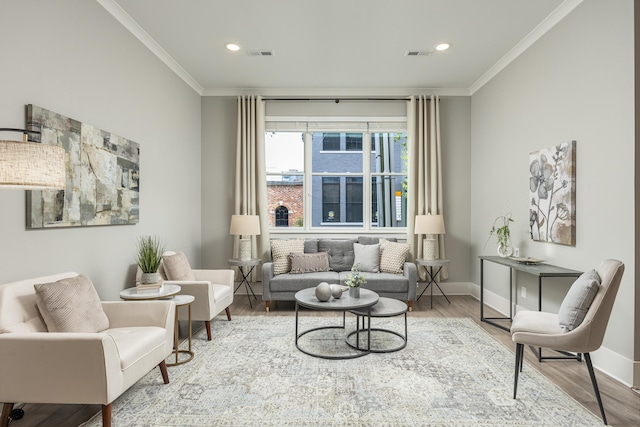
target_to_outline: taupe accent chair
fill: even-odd
[[[601,346],[612,309],[624,270],[624,264],[618,260],[608,259],[602,262],[595,271],[600,279],[600,284],[593,300],[586,313],[583,321],[576,328],[564,333],[559,323],[559,314],[545,312],[531,311],[520,311],[514,317],[511,328],[512,341],[516,343],[514,387],[514,400],[516,396],[519,372],[522,372],[524,349],[525,345],[540,347],[566,352],[581,353],[584,357],[599,406],[604,424],[608,424],[589,353],[596,350]]]
[[[165,385],[169,382],[165,359],[172,353],[176,304],[170,301],[98,301],[108,320],[108,328],[97,332],[50,332],[38,306],[34,285],[53,282],[78,277],[73,271],[59,274],[28,279],[0,285],[0,400],[3,404],[0,420],[0,427],[6,427],[9,423],[15,402],[25,403],[64,404],[102,404],[102,426],[107,427],[111,425],[111,403],[132,385],[158,365]]]
[[[201,321],[205,323],[207,335],[207,340],[211,341],[212,337],[211,326],[211,320],[224,310],[229,321],[231,321],[231,315],[229,307],[233,302],[234,290],[234,271],[229,269],[191,269],[187,261],[184,267],[187,276],[192,276],[188,279],[172,280],[167,272],[163,260],[158,271],[164,282],[181,286],[180,294],[191,295],[196,298],[191,307],[193,321]],[[188,320],[188,310],[178,310],[179,320]],[[178,255],[173,251],[164,251],[163,257]],[[138,267],[137,276],[138,281],[142,272]]]

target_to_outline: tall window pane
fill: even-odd
[[[265,155],[267,174],[267,201],[269,212],[269,223],[271,227],[304,227],[304,134],[300,132],[265,132]]]
[[[325,222],[341,222],[340,207],[340,177],[326,177],[322,179],[322,220]]]
[[[404,177],[400,176],[377,176],[372,178],[372,189],[375,188],[377,194],[372,195],[372,216],[378,220],[371,225],[375,227],[406,227],[406,211],[407,207],[406,192],[403,188],[404,182]]]
[[[361,223],[363,220],[363,178],[358,178],[346,177],[346,222],[356,222]]]

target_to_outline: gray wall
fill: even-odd
[[[626,271],[613,311],[602,349],[594,354],[594,363],[600,368],[627,383],[632,383],[634,341],[638,339],[639,331],[634,327],[635,265],[634,231],[636,226],[634,203],[634,85],[633,4],[631,0],[610,1],[586,0],[569,15],[490,82],[472,96],[471,205],[471,232],[474,259],[479,254],[496,254],[494,241],[483,247],[495,216],[511,211],[516,222],[512,226],[513,245],[524,255],[545,259],[554,264],[583,271],[595,267],[605,258],[617,258],[625,263]],[[531,241],[528,234],[528,164],[530,152],[570,140],[577,140],[577,243],[575,247]],[[484,283],[498,304],[500,297],[508,300],[508,274],[504,268],[487,266]],[[572,281],[566,279],[545,283],[543,294],[543,310],[556,311]],[[517,305],[537,310],[537,286],[532,277],[518,275],[517,295],[521,295],[520,285],[527,287],[527,298],[518,298]],[[479,262],[473,261],[473,279],[479,284]]]
[[[184,250],[196,267],[199,263],[201,235],[200,198],[200,171],[201,111],[200,96],[173,73],[95,1],[73,0],[58,2],[24,0],[3,2],[0,17],[0,53],[2,57],[0,112],[1,127],[25,127],[25,104],[34,104],[138,142],[141,146],[140,221],[137,225],[35,230],[25,230],[25,191],[0,189],[0,283],[31,277],[68,271],[84,273],[91,277],[102,299],[118,299],[118,291],[134,285],[134,258],[136,237],[147,234],[158,235],[168,248]],[[19,138],[20,134],[2,134],[6,138]]]

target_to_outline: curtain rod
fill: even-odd
[[[322,98],[263,98],[263,100],[268,101],[332,101],[338,103],[341,101],[406,101],[410,99],[409,97],[399,98],[338,98],[328,98],[324,97]]]

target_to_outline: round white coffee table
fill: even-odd
[[[158,291],[147,291],[149,290],[141,291],[135,287],[127,288],[120,292],[120,298],[124,300],[152,300],[166,298],[171,297],[179,293],[181,289],[180,285],[170,284],[163,284],[162,288]]]

